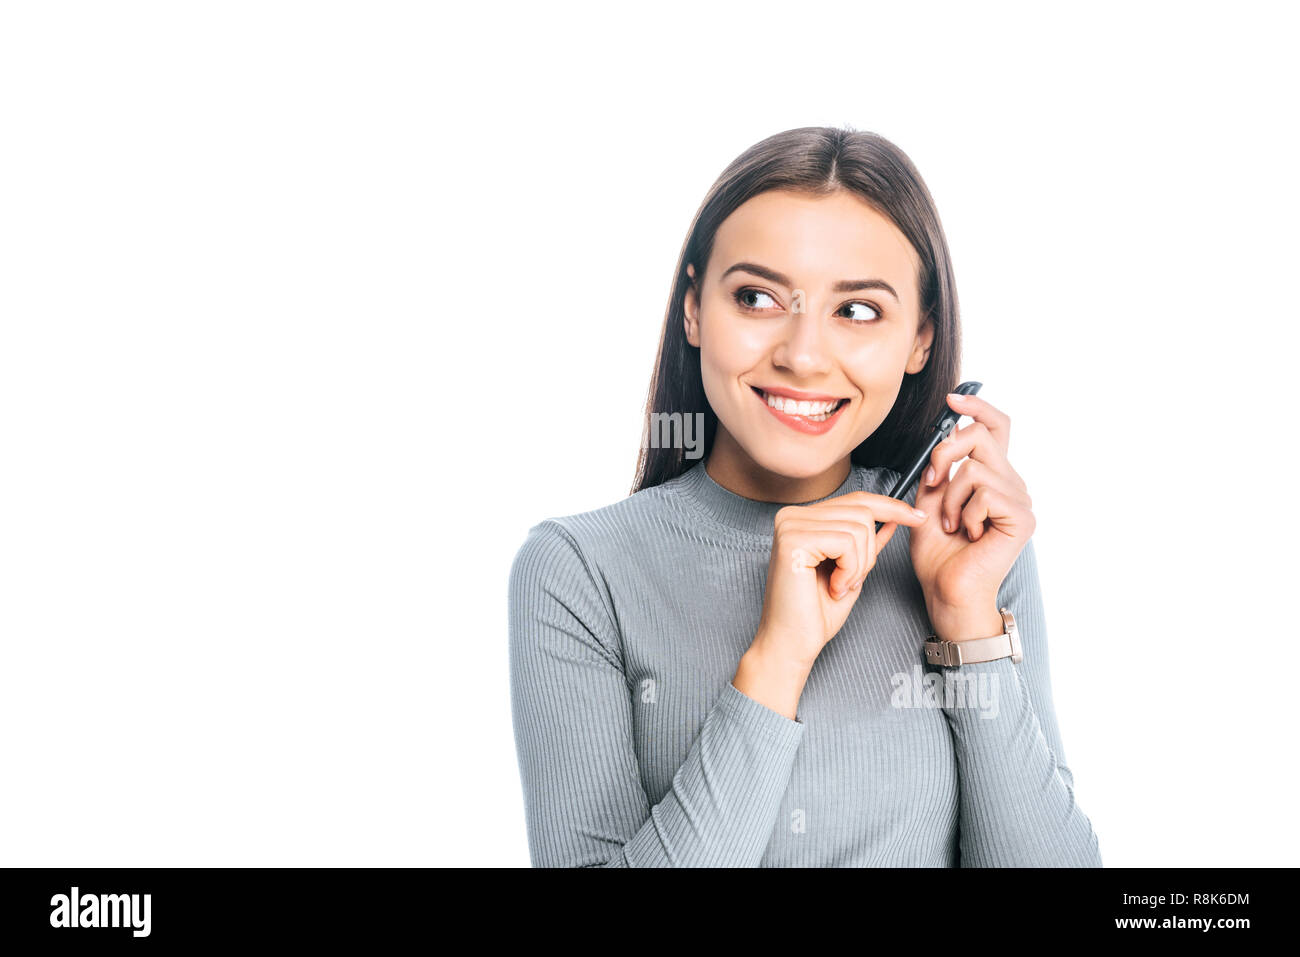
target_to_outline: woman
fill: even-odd
[[[1074,798],[1050,695],[1046,634],[1031,535],[1036,526],[1025,484],[1008,462],[1009,418],[983,398],[948,395],[958,381],[960,340],[956,291],[947,245],[930,193],[906,155],[882,137],[852,130],[803,127],[773,136],[748,149],[725,170],[700,207],[679,258],[648,401],[645,438],[632,495],[616,504],[534,525],[512,565],[509,590],[512,705],[532,860],[536,866],[1101,866],[1097,838]],[[960,643],[1005,632],[1004,607],[1013,617],[1024,657],[932,666],[922,649],[931,637]],[[934,450],[929,471],[903,501],[886,494],[945,406],[973,419]],[[703,456],[689,441],[692,420],[703,425]]]

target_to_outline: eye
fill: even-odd
[[[875,313],[874,317],[848,316],[851,321],[862,324],[868,324],[876,322],[883,318],[883,314],[879,308],[868,302],[860,301],[855,301],[847,303],[841,307],[841,311],[855,307],[865,307],[871,310]]]
[[[769,294],[753,287],[742,287],[733,294],[733,300],[743,309],[750,311],[761,311],[772,306],[763,306],[761,300],[765,299],[775,305],[775,299]],[[759,300],[754,302],[749,300]]]

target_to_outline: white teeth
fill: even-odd
[[[824,421],[838,406],[840,400],[820,401],[800,401],[763,392],[768,405],[787,414],[807,417],[815,421]]]

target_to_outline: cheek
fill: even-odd
[[[713,323],[701,337],[701,364],[706,369],[712,370],[719,376],[740,375],[754,368],[771,349],[767,336],[753,323],[738,323],[723,319]]]
[[[867,392],[876,392],[895,383],[898,379],[907,359],[906,350],[899,350],[893,343],[876,342],[861,344],[847,344],[840,353],[841,360],[840,365],[846,377]]]

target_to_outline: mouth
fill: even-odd
[[[809,400],[798,399],[768,392],[758,387],[750,386],[756,397],[765,404],[774,416],[785,424],[803,432],[817,434],[828,431],[839,418],[851,400],[847,398],[821,397]]]

